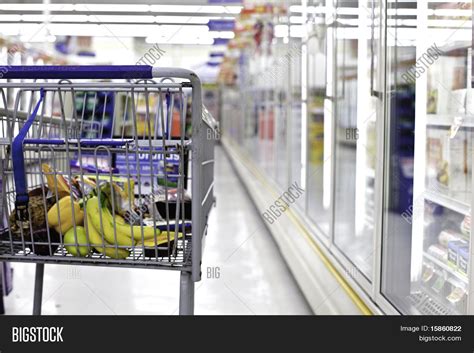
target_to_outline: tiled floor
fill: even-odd
[[[310,310],[270,235],[235,175],[223,151],[217,147],[216,154],[216,188],[217,206],[213,211],[210,219],[203,264],[203,280],[196,284],[195,314],[311,314]],[[179,272],[95,267],[74,267],[48,264],[45,268],[45,279],[43,301],[43,314],[88,314],[92,315],[113,314],[178,314]],[[34,264],[14,264],[15,277],[14,290],[5,300],[7,314],[30,314],[32,309]],[[219,278],[207,278],[207,272],[219,273]]]

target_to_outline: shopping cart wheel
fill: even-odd
[[[180,290],[179,313],[181,315],[193,315],[194,311],[194,283],[192,280],[191,272],[182,271],[180,277]]]
[[[35,280],[34,291],[33,314],[34,315],[41,315],[42,298],[43,290],[44,265],[44,264],[37,263],[36,266]]]

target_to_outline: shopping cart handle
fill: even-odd
[[[7,79],[150,79],[153,77],[152,72],[153,67],[145,65],[134,65],[112,66],[113,65],[85,66],[72,65],[70,66],[0,66],[0,73],[0,78]]]

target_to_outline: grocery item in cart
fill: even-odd
[[[53,227],[59,233],[65,234],[69,229],[73,228],[74,225],[79,226],[83,224],[84,217],[84,213],[80,204],[70,196],[66,196],[62,198],[49,209],[48,214],[48,223],[49,227]]]
[[[90,247],[86,233],[85,228],[80,226],[70,229],[66,233],[64,237],[64,244],[71,244],[69,245],[64,245],[67,251],[74,256],[85,257],[90,253]]]
[[[21,240],[27,242],[36,242],[40,243],[59,242],[59,234],[53,229],[47,229],[47,220],[46,216],[49,209],[54,203],[54,199],[51,197],[45,197],[49,192],[48,187],[32,189],[28,194],[29,198],[29,221],[20,221],[16,209],[11,212],[9,218],[9,227],[12,234],[17,240]],[[49,245],[39,244],[35,244],[34,249],[32,249],[33,245],[27,247],[32,251],[39,255],[50,255],[50,251]],[[54,253],[59,246],[53,244],[51,247],[51,251]],[[7,236],[6,232],[3,236]],[[31,233],[31,232],[33,232],[33,238]]]

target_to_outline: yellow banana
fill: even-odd
[[[109,257],[116,259],[123,259],[127,258],[130,254],[129,250],[121,249],[115,249],[111,247],[105,247],[109,245],[93,225],[92,222],[88,222],[88,224],[86,228],[89,239],[90,244],[99,252]]]
[[[156,236],[155,235],[154,227],[150,226],[134,226],[130,227],[130,225],[123,225],[117,224],[117,232],[120,232],[128,237],[132,238],[138,241],[142,241],[142,227],[143,229],[143,239],[147,240],[152,239]],[[157,228],[156,230],[156,234],[157,238],[160,235],[161,231]]]
[[[77,201],[71,200],[71,196],[67,196],[60,199],[56,204],[52,206],[48,212],[48,222],[49,226],[54,227],[56,231],[60,233],[64,233],[74,226],[74,220],[77,227],[78,226],[83,224],[84,213]]]
[[[97,230],[103,234],[107,242],[111,244],[116,244],[124,246],[131,246],[134,244],[134,240],[119,231],[120,225],[116,224],[116,232],[114,232],[114,221],[112,216],[110,212],[107,207],[102,207],[99,205],[99,201],[97,197],[93,197],[87,200],[86,208],[88,219]],[[102,222],[100,221],[102,216]]]
[[[42,166],[42,170],[47,180],[48,188],[54,195],[58,194],[58,197],[62,197],[70,194],[70,188],[68,184],[62,175],[58,174],[54,174],[55,172],[53,168],[49,165],[43,162]]]
[[[164,232],[157,236],[157,245],[161,245],[165,243],[167,243],[168,239],[167,232]],[[143,241],[143,245],[147,247],[154,247],[155,245],[154,239],[149,239],[144,242]],[[170,232],[170,236],[169,237],[170,241],[173,241],[175,238],[175,232]],[[178,233],[178,239],[182,239],[183,235],[182,233]],[[140,243],[136,245],[137,247],[142,246],[142,243]]]
[[[133,237],[136,241],[142,241],[141,226],[131,226],[127,223],[123,217],[119,215],[114,216],[117,231],[126,236],[130,238]],[[154,227],[150,226],[143,226],[143,239],[147,240],[148,239],[154,239],[155,235]],[[160,235],[161,232],[157,227],[156,232],[156,236]]]

